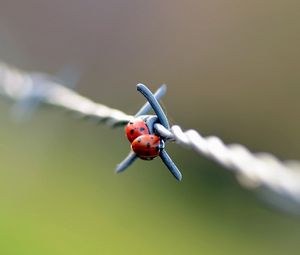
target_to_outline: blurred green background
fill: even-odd
[[[154,91],[161,83],[168,83],[168,92],[163,101],[171,121],[185,128],[194,128],[204,135],[218,135],[227,143],[237,142],[247,145],[252,151],[269,151],[284,159],[298,159],[300,154],[299,132],[300,54],[300,2],[291,0],[241,1],[234,0],[172,1],[152,1],[38,0],[0,0],[0,60],[27,70],[35,70],[55,74],[68,64],[80,66],[83,72],[77,91],[92,99],[132,114],[145,102],[134,87],[139,82],[147,83]],[[40,109],[30,122],[15,124],[10,118],[11,104],[0,100],[0,255],[27,255],[136,254],[298,254],[300,249],[300,219],[268,208],[254,193],[241,188],[231,173],[192,152],[170,144],[167,149],[184,174],[183,183],[177,183],[158,159],[150,162],[137,161],[125,174],[115,175],[112,171],[128,152],[129,146],[122,129],[111,130],[106,127],[74,119],[68,114],[50,109]]]

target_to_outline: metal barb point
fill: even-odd
[[[146,85],[139,83],[137,86],[137,90],[147,99],[147,103],[138,111],[135,117],[140,117],[140,116],[148,114],[152,108],[157,116],[152,116],[146,117],[146,122],[149,128],[151,134],[153,134],[155,125],[158,123],[168,130],[171,129],[166,115],[163,110],[158,101],[166,92],[166,85],[162,85],[154,94],[150,91]],[[165,149],[163,148],[159,155],[163,162],[167,167],[168,169],[177,180],[180,181],[182,180],[182,175],[181,173],[175,164],[171,159]],[[138,157],[132,150],[127,157],[117,166],[115,172],[118,173],[125,171]]]
[[[169,129],[170,128],[168,120],[163,110],[155,96],[148,88],[146,85],[140,83],[140,84],[137,85],[137,90],[146,98],[148,102],[151,106],[156,114],[158,118],[160,123],[167,129]]]

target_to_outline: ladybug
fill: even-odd
[[[133,120],[132,120],[127,124],[125,128],[125,132],[127,137],[131,144],[137,137],[144,135],[149,135],[150,133],[149,129],[146,124],[144,120],[141,118],[137,118]]]
[[[162,139],[156,135],[152,134],[146,134],[138,137],[132,142],[131,147],[138,157],[145,160],[151,160],[160,155],[161,150],[164,148],[164,143]]]

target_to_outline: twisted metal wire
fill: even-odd
[[[244,145],[234,144],[226,145],[216,136],[203,137],[197,131],[193,130],[182,131],[180,127],[176,125],[168,129],[159,124],[155,124],[154,128],[159,135],[169,140],[174,141],[187,148],[191,148],[201,155],[210,159],[216,162],[235,173],[240,183],[249,188],[255,188],[263,194],[268,202],[285,210],[300,214],[300,161],[288,161],[282,162],[274,156],[268,153],[251,153]],[[2,63],[0,63],[0,94],[17,101],[21,101],[29,97],[37,99],[44,103],[59,107],[76,113],[84,117],[92,118],[98,121],[102,121],[111,126],[124,125],[133,117],[122,112],[94,102],[61,85],[51,77],[44,74],[36,73],[26,73]]]
[[[111,126],[123,125],[129,121],[133,117],[119,110],[110,108],[102,104],[96,103],[89,99],[80,95],[74,91],[62,85],[54,78],[42,73],[27,73],[2,63],[0,63],[0,94],[1,94],[16,101],[33,100],[65,109],[76,113],[80,116],[91,118],[97,121],[102,121]]]
[[[182,131],[181,127],[177,125],[172,126],[169,130],[159,124],[155,124],[156,131],[164,138],[175,141],[179,144],[187,148],[191,148],[201,155],[206,157],[218,163],[224,167],[234,172],[241,184],[249,188],[257,188],[264,192],[266,199],[280,207],[284,203],[285,209],[296,213],[300,213],[300,161],[287,161],[283,162],[270,153],[251,153],[245,146],[238,144],[233,144],[227,145],[219,138],[215,136],[203,137],[197,131],[193,130]]]

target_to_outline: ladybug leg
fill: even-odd
[[[119,173],[125,170],[137,159],[137,155],[135,153],[131,151],[127,157],[119,164],[117,166],[115,170],[116,173]]]
[[[161,124],[167,129],[169,129],[170,128],[168,120],[163,110],[155,96],[152,93],[146,86],[142,84],[138,84],[137,86],[137,90],[141,93],[142,93],[149,103],[153,109],[157,116],[159,120],[160,124]]]
[[[162,160],[169,170],[178,181],[181,181],[182,179],[182,175],[181,173],[175,164],[171,159],[168,154],[165,150],[163,150],[160,152],[160,156]]]
[[[139,117],[138,116],[149,114],[148,113],[151,109],[151,105],[148,101],[136,114],[135,117]],[[155,92],[154,96],[156,99],[157,100],[158,100],[163,96],[165,95],[166,91],[167,88],[165,84],[164,84]]]

